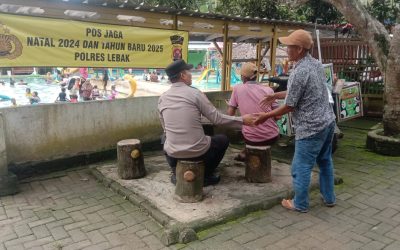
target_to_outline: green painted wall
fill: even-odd
[[[193,64],[195,69],[200,62],[204,67],[205,65],[205,59],[206,51],[202,51],[198,50],[200,51],[189,51],[188,58],[188,62],[189,64]]]

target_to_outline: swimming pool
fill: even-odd
[[[201,72],[192,72],[192,86],[197,88],[203,91],[217,91],[221,90],[221,85],[219,82],[217,85],[217,78],[215,74],[210,74],[208,81],[204,79],[199,82],[197,81],[200,76]],[[232,79],[231,80],[231,85],[232,87],[235,85],[241,83]]]
[[[30,105],[29,100],[25,95],[26,91],[26,88],[30,88],[32,92],[37,91],[41,99],[41,103],[54,103],[59,94],[61,90],[59,83],[47,84],[44,76],[33,76],[25,75],[23,76],[12,76],[15,81],[15,86],[10,86],[9,81],[10,80],[8,76],[0,76],[0,80],[5,82],[4,86],[0,84],[0,96],[6,96],[10,98],[15,98],[18,105]],[[198,72],[194,71],[192,76],[193,82],[192,86],[193,86],[203,91],[218,91],[221,89],[221,85],[217,83],[215,74],[210,74],[208,81],[205,80],[197,81],[200,76],[202,72]],[[0,108],[4,107],[8,107],[12,106],[11,101],[7,100],[8,101],[0,101]],[[141,80],[143,73],[143,71],[135,71],[136,79]],[[166,78],[159,83],[163,84],[168,85],[170,84]],[[21,79],[28,84],[26,85],[18,85]],[[238,83],[231,82],[231,87]]]
[[[17,105],[29,105],[29,99],[25,96],[26,88],[30,88],[32,92],[37,91],[38,95],[41,99],[41,103],[54,103],[57,97],[61,90],[61,88],[58,83],[51,84],[47,84],[44,78],[40,77],[22,76],[18,76],[14,77],[15,81],[16,81],[14,87],[9,85],[9,77],[1,77],[0,80],[5,82],[4,86],[0,84],[0,95],[7,96],[11,98],[15,98],[17,102]],[[11,106],[11,101],[0,101],[0,107],[7,107]],[[21,79],[28,84],[26,85],[18,85]]]

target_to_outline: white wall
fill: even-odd
[[[118,141],[123,139],[134,138],[140,139],[143,143],[158,141],[162,131],[158,117],[157,108],[158,96],[152,97],[139,97],[106,101],[97,101],[72,104],[48,104],[1,109],[0,111],[3,115],[5,128],[5,138],[8,164],[16,165],[45,162],[94,152],[99,152],[115,148]],[[226,111],[225,99],[230,97],[230,92],[211,92],[207,94],[216,107]]]

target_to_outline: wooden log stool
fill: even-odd
[[[117,147],[118,169],[118,174],[121,179],[132,179],[144,177],[146,173],[140,140],[136,139],[128,139],[117,142]]]
[[[272,181],[271,174],[271,146],[254,146],[246,145],[246,158],[245,163],[246,167],[245,172],[245,177],[248,182],[257,183],[266,183]]]
[[[205,168],[203,161],[192,161],[178,160],[176,171],[176,177],[177,179],[174,198],[178,201],[184,203],[193,203],[201,201],[203,197],[204,168]]]

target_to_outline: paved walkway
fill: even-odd
[[[199,233],[200,239],[187,245],[174,245],[171,249],[285,249],[400,249],[400,157],[384,157],[365,151],[365,143],[366,127],[370,127],[373,123],[369,121],[344,124],[354,128],[344,128],[345,137],[340,143],[339,149],[335,156],[335,162],[338,174],[343,177],[344,183],[336,188],[338,204],[335,208],[327,208],[322,205],[317,191],[312,193],[312,205],[310,213],[302,214],[285,210],[279,206],[252,214],[238,220],[227,223]],[[162,228],[142,211],[108,189],[97,183],[93,177],[89,175],[86,168],[60,172],[23,181],[20,185],[21,191],[18,195],[0,198],[0,249],[166,249],[158,239]]]

